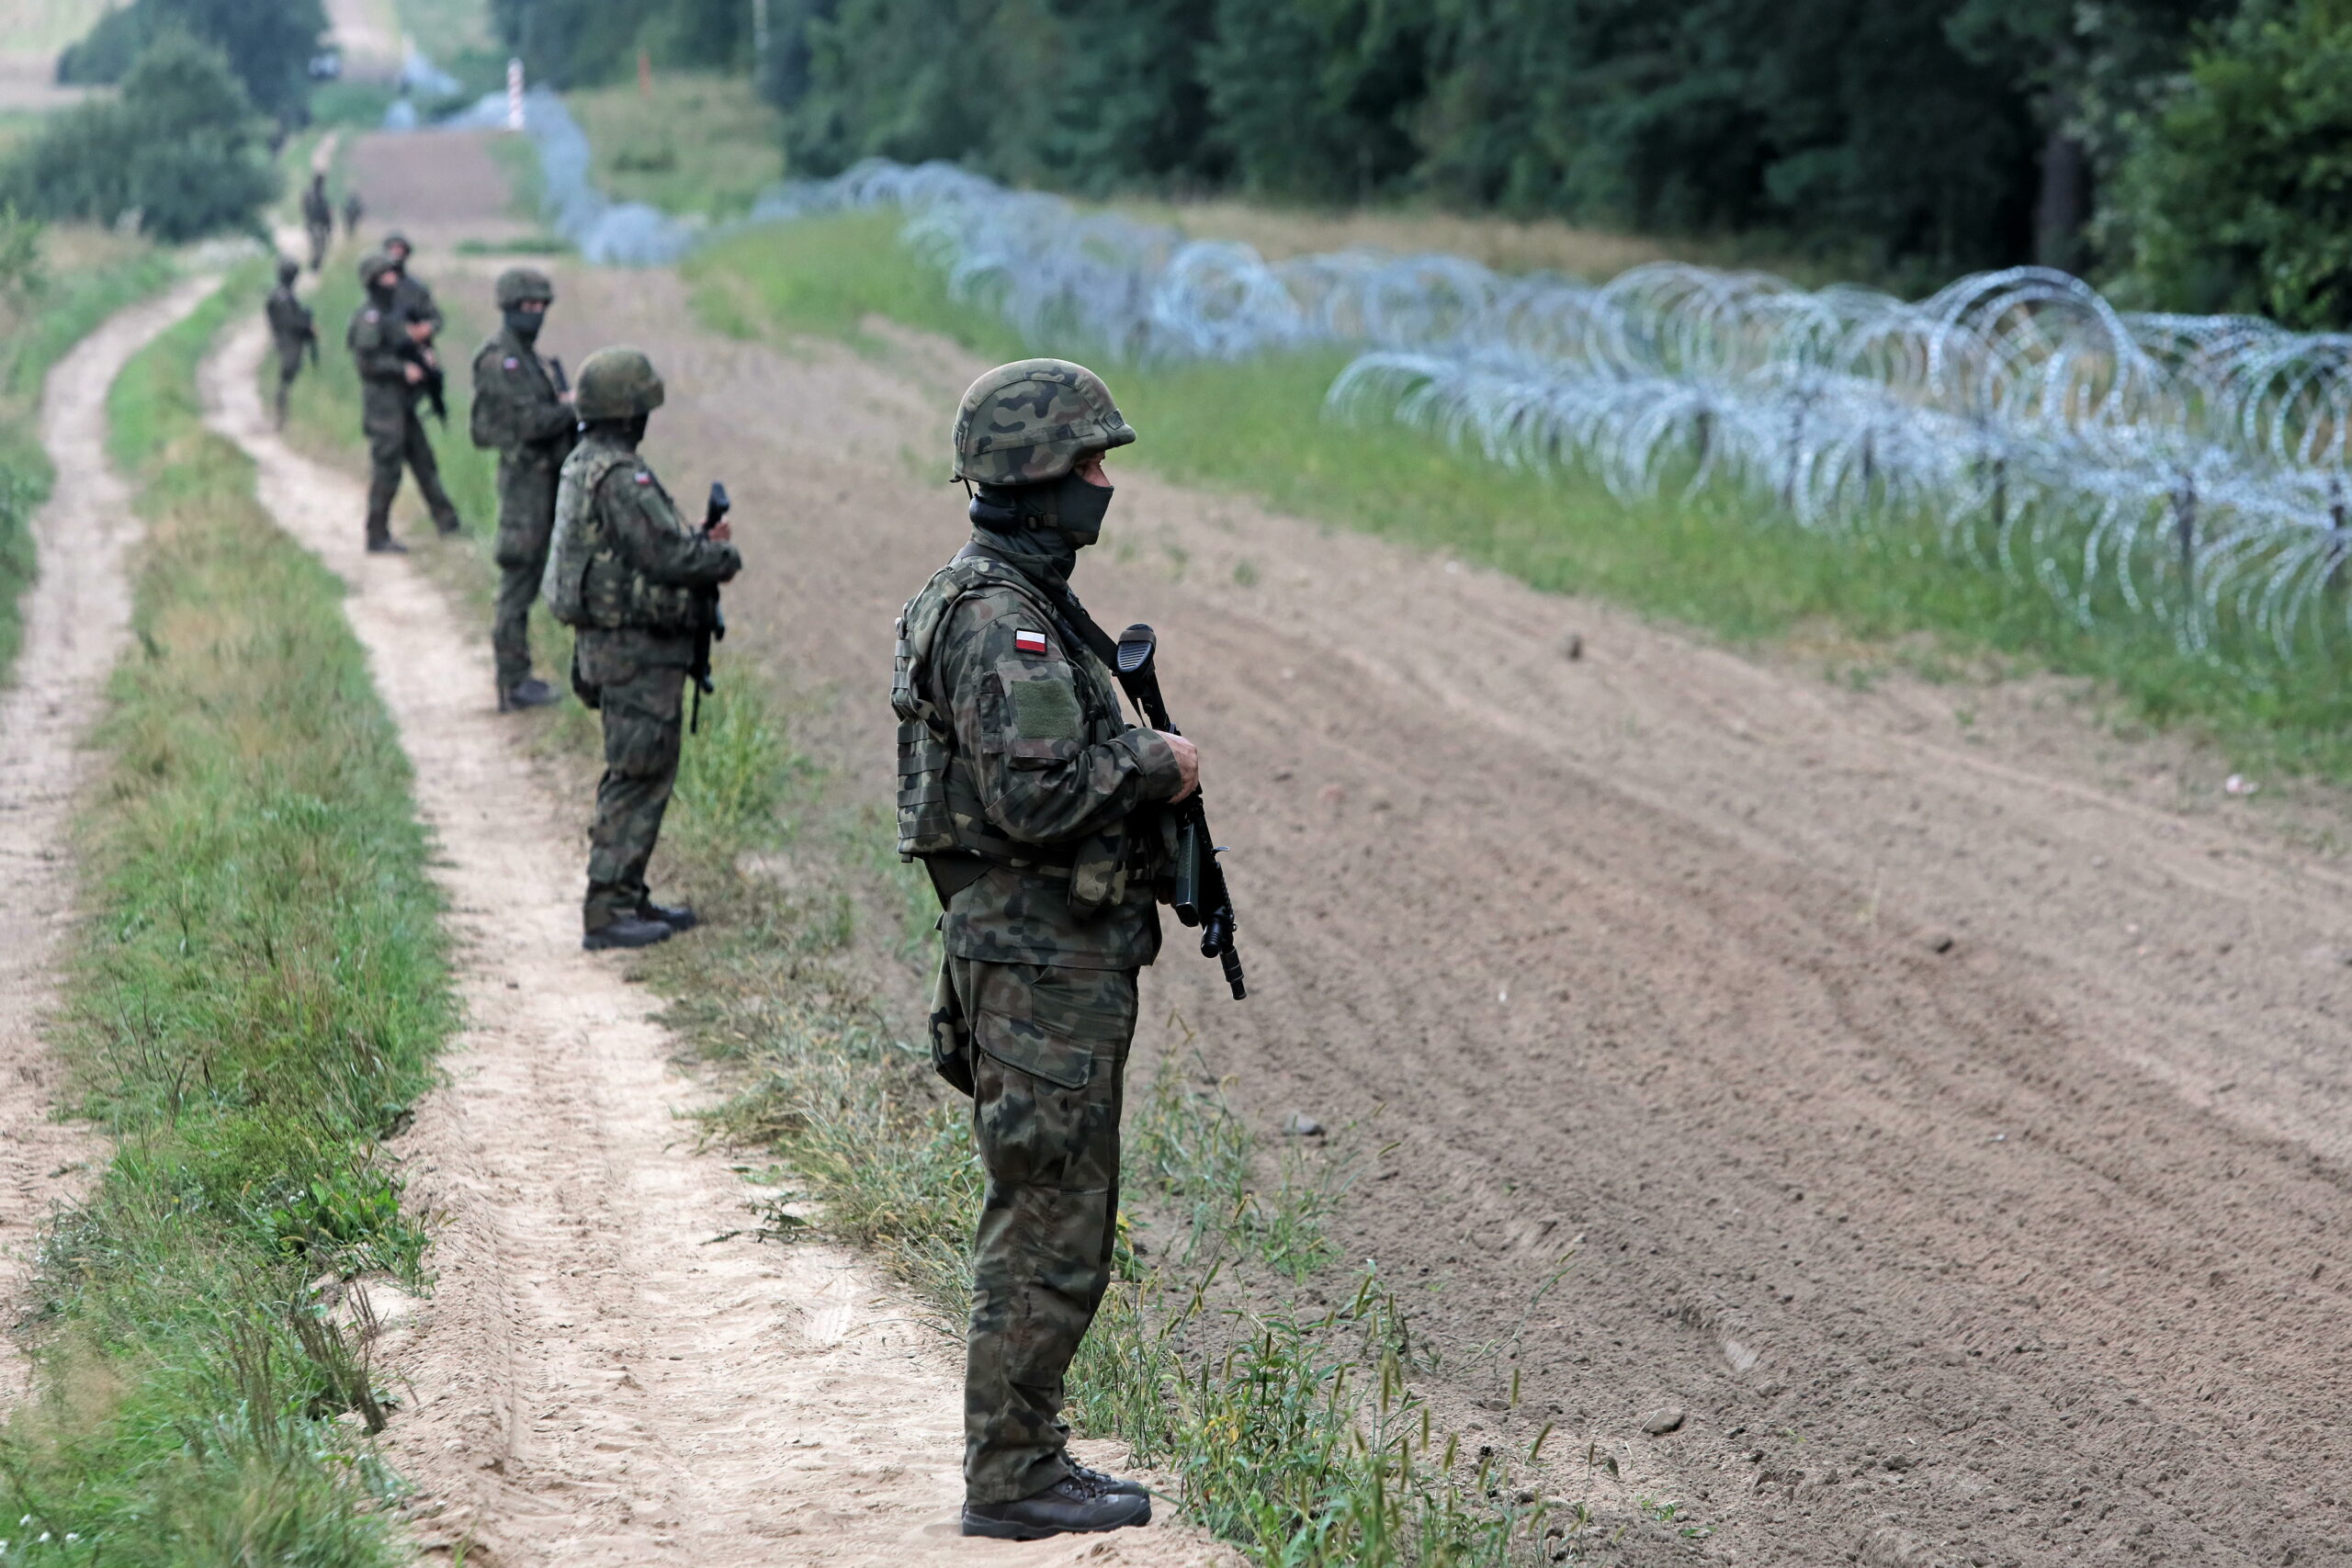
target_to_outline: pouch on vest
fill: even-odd
[[[1087,919],[1124,900],[1127,883],[1125,834],[1116,828],[1091,835],[1080,842],[1071,868],[1068,902],[1074,914]]]
[[[938,1076],[968,1099],[975,1091],[971,1056],[971,1034],[953,984],[948,959],[944,956],[935,984],[929,1029],[933,1066]]]

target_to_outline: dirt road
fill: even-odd
[[[429,1097],[398,1146],[416,1198],[447,1213],[432,1257],[435,1296],[383,1350],[415,1394],[386,1439],[393,1463],[424,1489],[426,1538],[475,1563],[586,1565],[827,1563],[1194,1563],[1215,1555],[1188,1532],[1164,1524],[1114,1541],[990,1549],[959,1536],[961,1371],[953,1345],[907,1314],[857,1259],[821,1247],[781,1247],[756,1240],[750,1189],[677,1118],[698,1090],[675,1070],[650,998],[621,978],[622,957],[579,951],[580,820],[526,757],[519,721],[497,716],[484,637],[412,563],[361,549],[362,484],[296,454],[269,432],[255,378],[267,341],[257,317],[228,338],[203,372],[209,422],[254,457],[263,503],[350,585],[347,611],[401,733],[463,948],[460,981],[469,1025],[451,1053],[452,1087]]]
[[[1149,1013],[1180,1008],[1263,1125],[1298,1107],[1334,1125],[1384,1111],[1343,1228],[1351,1256],[1374,1258],[1448,1359],[1434,1384],[1458,1421],[1522,1438],[1556,1418],[1554,1453],[1615,1452],[1623,1482],[1577,1480],[1617,1497],[1676,1499],[1714,1534],[1699,1543],[1660,1529],[1647,1551],[1744,1562],[2352,1562],[2352,1436],[2336,1414],[2352,1390],[2352,1194],[2347,1194],[2352,932],[2343,864],[2217,790],[2219,762],[2169,743],[2118,741],[2050,683],[1846,691],[1486,573],[1151,480],[1143,447],[1121,468],[1112,538],[1080,584],[1099,619],[1159,626],[1177,713],[1201,742],[1243,910],[1251,999],[1226,1001],[1212,966],[1177,948],[1151,973]],[[972,361],[921,342],[887,366],[821,345],[779,355],[698,332],[669,277],[592,274],[568,282],[562,347],[624,339],[650,349],[671,386],[653,446],[680,486],[727,477],[752,567],[732,621],[790,684],[839,695],[816,738],[887,794],[890,616],[963,531],[936,453]],[[1642,1418],[1669,1405],[1687,1412],[1677,1431],[1650,1437]]]
[[[130,606],[124,556],[139,534],[130,489],[106,459],[106,394],[122,366],[155,336],[193,310],[220,280],[200,277],[109,320],[53,367],[44,389],[40,434],[57,472],[56,487],[31,524],[40,576],[23,604],[25,637],[8,683],[0,689],[0,873],[10,892],[0,903],[0,1309],[10,1325],[32,1249],[55,1204],[70,1197],[104,1146],[86,1128],[52,1120],[60,1077],[41,1039],[42,1018],[57,998],[56,966],[75,902],[68,815],[95,760],[85,745],[106,676],[129,629]],[[10,1357],[3,1382],[10,1396],[17,1390],[17,1361]]]

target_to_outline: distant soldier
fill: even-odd
[[[528,615],[544,577],[560,468],[575,443],[576,419],[571,393],[563,389],[560,364],[539,357],[535,344],[555,295],[549,278],[537,269],[509,268],[496,279],[494,298],[503,320],[501,332],[481,345],[473,363],[472,439],[477,446],[499,451],[499,513],[494,558],[503,571],[492,629],[500,712],[542,705],[557,700],[548,684],[534,676],[528,643]]]
[[[639,451],[650,413],[664,402],[664,385],[645,355],[633,348],[609,347],[592,354],[581,367],[574,394],[582,437],[562,466],[544,592],[557,619],[578,628],[572,682],[582,700],[602,713],[605,765],[598,788],[583,910],[583,947],[593,950],[649,946],[696,923],[692,909],[656,905],[644,881],[680,761],[686,671],[695,663],[697,635],[710,629],[718,586],[734,578],[741,563],[724,520],[701,529],[688,525]]]
[[[346,238],[356,238],[356,231],[365,213],[364,202],[356,187],[353,186],[347,189],[342,204],[342,214]]]
[[[371,468],[367,519],[367,548],[373,552],[401,552],[405,548],[390,535],[390,513],[404,465],[412,470],[439,532],[446,536],[458,531],[460,519],[439,480],[436,462],[415,406],[436,365],[424,324],[406,321],[394,304],[401,275],[397,266],[381,254],[370,254],[361,261],[359,275],[368,293],[349,322],[345,337],[362,384],[363,431],[368,442]]]
[[[1198,784],[1198,753],[1183,737],[1130,723],[1107,661],[1114,647],[1069,591],[1078,552],[1098,540],[1114,492],[1102,458],[1136,438],[1099,377],[1070,362],[1033,358],[992,369],[967,390],[953,430],[956,478],[975,486],[969,541],[902,610],[892,695],[898,727],[899,852],[923,862],[943,908],[944,956],[930,1027],[940,1076],[972,1098],[975,1143],[987,1179],[974,1248],[965,1400],[965,1535],[1023,1540],[1146,1524],[1151,1513],[1147,1488],[1080,1464],[1067,1450],[1063,1382],[1109,1283],[1116,1227],[1123,1077],[1138,1009],[1137,976],[1160,947],[1156,887],[1168,865],[1165,804],[1188,797]]]
[[[319,347],[312,312],[300,299],[294,287],[300,268],[294,259],[281,257],[277,265],[277,287],[268,295],[265,310],[278,359],[279,373],[275,401],[276,427],[282,429],[287,420],[289,388],[300,371],[306,353],[313,367],[318,363]]]
[[[395,307],[409,321],[430,323],[424,342],[430,343],[443,325],[443,318],[436,306],[431,288],[410,273],[408,265],[413,249],[403,233],[396,231],[386,236],[382,247],[385,257],[401,276],[394,300]]]
[[[320,271],[333,235],[334,217],[322,174],[315,172],[301,199],[301,209],[311,247],[311,269],[315,274]]]

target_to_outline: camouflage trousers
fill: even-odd
[[[602,718],[605,768],[598,786],[583,914],[584,930],[592,931],[633,914],[649,897],[645,877],[674,784],[682,747],[684,665],[648,660],[630,649],[608,646],[606,636],[587,631],[580,637],[578,680],[594,690]]]
[[[414,407],[401,407],[397,423],[385,412],[371,409],[364,429],[368,439],[371,472],[368,501],[367,537],[372,544],[390,538],[390,510],[399,490],[403,466],[412,471],[437,529],[453,533],[459,525],[456,510],[441,483],[435,454]]]
[[[492,642],[500,693],[507,692],[533,672],[528,638],[529,613],[541,587],[549,545],[557,485],[557,463],[531,459],[502,452],[499,473],[499,520],[492,558],[503,571],[493,617]]]
[[[306,346],[302,342],[288,343],[281,341],[275,345],[278,360],[278,374],[275,401],[276,425],[282,429],[288,417],[289,389],[301,370]]]
[[[974,1131],[987,1184],[975,1242],[966,1393],[966,1495],[974,1504],[1001,1503],[1034,1495],[1067,1476],[1064,1378],[1109,1284],[1116,1227],[1124,1072],[1137,1015],[1136,971],[1080,969],[950,958],[945,961],[939,1001],[950,1033],[960,1032],[973,1086]]]

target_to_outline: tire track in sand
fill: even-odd
[[[70,808],[91,773],[95,755],[85,745],[105,678],[129,629],[131,604],[125,557],[140,533],[130,486],[106,461],[107,393],[126,362],[154,338],[195,310],[220,280],[198,277],[110,318],[52,367],[44,388],[39,434],[58,474],[55,489],[31,522],[40,575],[23,601],[24,636],[9,684],[0,691],[0,874],[10,892],[0,903],[0,1247],[6,1294],[13,1309],[42,1224],[59,1202],[71,1197],[104,1148],[93,1130],[51,1119],[60,1074],[41,1038],[41,1021],[57,998],[55,961],[74,909],[75,882],[68,841]],[[6,1386],[15,1393],[22,1368],[12,1361]]]
[[[1023,1547],[967,1540],[954,1532],[960,1491],[960,1390],[953,1348],[904,1315],[859,1261],[837,1249],[707,1239],[741,1227],[748,1192],[720,1160],[695,1156],[673,1109],[695,1098],[695,1085],[673,1070],[652,998],[578,946],[579,840],[494,708],[485,642],[413,564],[361,549],[362,484],[297,455],[268,430],[256,379],[266,340],[257,315],[230,335],[201,373],[208,423],[254,457],[263,504],[348,584],[345,606],[415,768],[418,807],[439,840],[435,871],[451,904],[469,1026],[450,1053],[453,1084],[428,1096],[400,1147],[415,1193],[445,1213],[433,1258],[437,1294],[382,1347],[413,1390],[385,1440],[391,1461],[418,1486],[426,1541],[503,1564],[965,1563],[1193,1563],[1216,1553],[1197,1536],[1173,1527]]]

